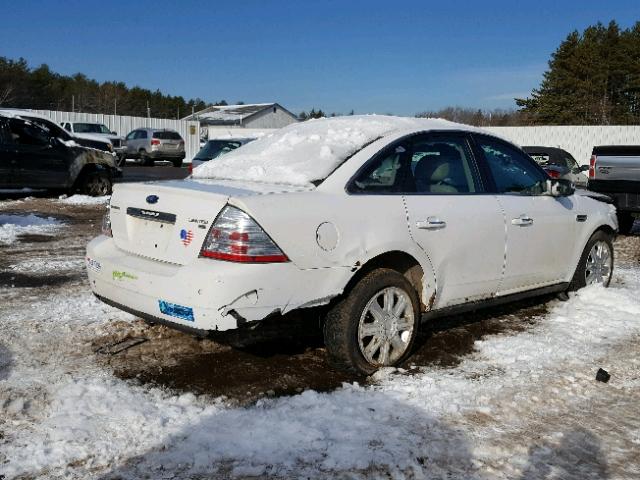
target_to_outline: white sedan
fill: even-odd
[[[613,206],[575,193],[571,183],[549,179],[543,170],[516,146],[478,129],[441,120],[370,116],[314,120],[286,127],[198,168],[188,180],[116,185],[101,235],[88,244],[86,260],[91,288],[102,301],[149,320],[198,333],[243,328],[297,309],[322,313],[326,349],[333,364],[369,375],[379,367],[397,365],[408,356],[422,320],[544,293],[570,291],[594,283],[609,285],[613,268],[612,240],[617,228]]]

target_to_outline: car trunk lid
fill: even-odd
[[[182,265],[187,265],[198,257],[203,243],[212,223],[231,197],[249,196],[291,190],[285,187],[243,184],[232,182],[193,181],[188,179],[159,182],[120,184],[115,186],[111,202],[111,223],[114,241],[118,247],[124,251],[159,261]]]

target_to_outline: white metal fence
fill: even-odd
[[[70,112],[43,110],[34,110],[34,112],[46,116],[58,124],[65,121],[103,123],[111,130],[124,137],[134,129],[143,127],[172,129],[180,133],[185,142],[185,162],[190,162],[200,148],[199,143],[199,122],[195,121],[189,121],[165,119],[127,116]]]
[[[484,129],[513,142],[521,146],[538,146],[559,147],[571,153],[579,164],[588,164],[594,145],[640,145],[640,126],[528,126],[526,127],[485,127]]]

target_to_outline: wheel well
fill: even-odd
[[[89,175],[93,173],[103,173],[110,177],[112,176],[110,170],[102,165],[98,164],[89,163],[84,165],[78,174],[74,182],[73,188],[78,188],[83,180]]]
[[[423,282],[424,272],[419,262],[413,256],[401,251],[391,251],[379,255],[368,260],[352,277],[347,284],[344,290],[345,293],[349,292],[358,281],[370,272],[378,268],[387,268],[397,271],[406,277],[413,286],[418,294],[420,301],[422,311],[426,311],[427,307],[424,303],[423,294]]]
[[[594,234],[598,231],[603,231],[615,238],[616,232],[613,228],[608,225],[604,224],[606,225],[602,225],[595,230],[594,233]]]

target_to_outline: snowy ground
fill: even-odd
[[[612,289],[588,288],[564,302],[550,300],[497,314],[488,324],[510,326],[480,335],[471,350],[447,366],[427,362],[424,349],[402,370],[388,370],[361,384],[350,382],[325,394],[306,389],[296,396],[257,396],[247,403],[208,394],[195,395],[184,387],[178,391],[114,375],[114,369],[94,352],[96,341],[120,330],[146,331],[140,321],[96,301],[85,286],[82,274],[83,245],[98,229],[101,206],[39,199],[20,202],[19,209],[39,212],[37,217],[13,216],[10,240],[0,243],[0,389],[0,474],[8,478],[373,478],[561,479],[640,478],[640,236],[621,238],[616,243],[619,258]],[[607,385],[593,380],[600,366],[612,373]],[[0,202],[0,215],[16,214],[16,202]],[[227,352],[222,346],[199,347],[214,355]],[[157,336],[174,341],[183,334],[158,332]],[[228,364],[228,377],[242,374]]]

